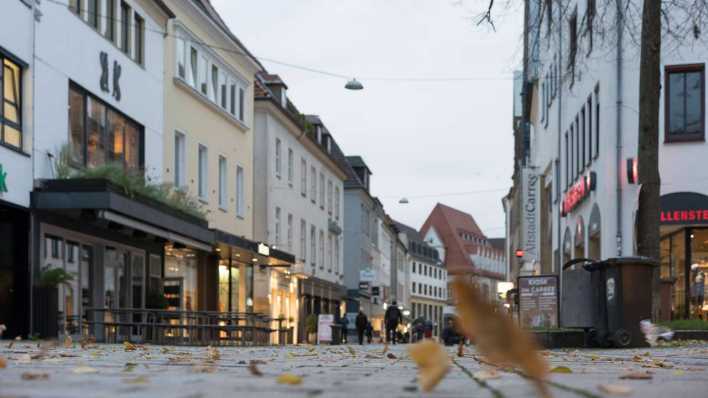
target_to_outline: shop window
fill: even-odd
[[[118,165],[127,171],[142,171],[144,163],[144,131],[143,127],[107,105],[82,89],[72,84],[69,91],[69,133],[70,159],[78,167],[96,167],[108,164]]]
[[[22,67],[17,63],[5,56],[0,51],[0,92],[2,101],[0,101],[0,143],[19,149],[23,148],[22,147]]]
[[[665,111],[665,142],[704,140],[705,98],[704,64],[692,65],[666,66]]]
[[[689,270],[690,296],[690,318],[705,319],[708,315],[708,302],[705,297],[706,285],[707,283],[706,278],[708,275],[708,229],[690,229],[691,253],[691,265]]]
[[[683,230],[678,233],[671,236],[671,268],[674,272],[672,276],[676,278],[672,292],[672,313],[674,318],[683,318],[687,315],[688,309],[686,301],[688,291],[686,288],[686,270],[687,266],[686,259],[686,242],[685,231]]]
[[[165,249],[165,275],[164,284],[165,296],[168,300],[168,310],[176,310],[193,311],[198,309],[197,304],[198,285],[197,260],[196,255],[192,250],[186,249],[178,249],[168,245]]]

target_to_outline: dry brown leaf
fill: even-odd
[[[93,336],[85,336],[87,337],[82,337],[79,341],[80,346],[82,349],[86,349],[90,347],[91,346],[95,345],[96,341],[95,337]]]
[[[512,365],[520,367],[527,376],[534,380],[539,394],[545,397],[550,396],[545,382],[548,371],[547,363],[538,352],[537,344],[529,334],[521,330],[511,318],[497,311],[494,305],[487,301],[472,284],[457,278],[453,283],[454,296],[457,300],[457,310],[460,317],[459,326],[467,337],[474,341],[478,351],[493,363],[499,365]]]
[[[280,375],[279,375],[277,379],[276,378],[277,383],[281,384],[296,385],[302,384],[302,377],[293,374],[285,373]]]
[[[458,357],[464,357],[464,342],[461,341],[458,347],[457,354]]]
[[[497,379],[501,377],[501,374],[497,371],[493,369],[485,369],[487,370],[482,370],[474,373],[473,375],[475,379],[481,380],[483,381],[488,380]]]
[[[149,383],[149,379],[145,376],[136,376],[138,377],[125,379],[122,381],[127,384],[145,384]]]
[[[4,357],[0,356],[0,369],[3,369],[7,367],[7,361]]]
[[[66,335],[63,342],[64,348],[66,348],[68,349],[73,347],[73,340],[71,336],[70,335]]]
[[[215,361],[219,360],[221,358],[220,353],[220,351],[215,347],[208,346],[207,349],[207,356],[208,360]]]
[[[389,353],[386,354],[386,357],[389,359],[397,359],[396,355],[393,355],[395,354],[389,352]]]
[[[650,380],[654,377],[649,373],[647,372],[631,372],[623,374],[619,377],[620,379],[639,380]]]
[[[46,373],[25,372],[21,374],[22,381],[23,380],[31,381],[38,380],[48,380],[50,376]]]
[[[85,366],[81,366],[76,368],[75,368],[71,371],[76,374],[91,374],[98,373],[98,370],[94,368]]]
[[[263,376],[263,373],[258,369],[257,364],[263,362],[261,361],[251,360],[248,365],[248,369],[251,374],[251,375],[259,377]]]
[[[124,341],[123,345],[124,347],[124,351],[128,352],[135,351],[137,348],[138,347],[134,344],[128,341]]]
[[[421,390],[425,392],[431,391],[443,378],[450,368],[451,361],[445,349],[440,344],[429,340],[427,340],[410,346],[408,350],[413,361],[418,365],[419,371],[419,375],[418,379]]]
[[[631,387],[625,385],[613,384],[602,384],[598,386],[599,390],[604,393],[609,395],[626,396],[631,394],[633,390]]]

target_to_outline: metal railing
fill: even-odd
[[[86,308],[84,317],[80,322],[82,336],[94,336],[98,342],[113,343],[128,341],[142,343],[180,345],[235,345],[239,346],[266,345],[271,344],[271,334],[276,333],[277,343],[283,345],[291,340],[292,328],[283,328],[284,318],[272,318],[265,315],[256,313],[204,311],[186,311],[122,308],[118,309],[100,308]],[[74,326],[78,320],[72,319],[68,323]],[[64,317],[60,317],[60,322],[65,322]],[[270,326],[276,324],[276,329]],[[64,330],[61,324],[59,330]]]

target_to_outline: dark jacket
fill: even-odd
[[[368,323],[368,319],[367,319],[366,315],[360,312],[357,316],[356,319],[356,326],[357,330],[364,330],[366,327]]]
[[[402,316],[401,312],[397,306],[392,305],[387,308],[384,316],[385,322],[388,328],[394,328],[398,326],[401,322]]]

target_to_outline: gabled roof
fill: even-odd
[[[424,241],[424,237],[414,228],[394,220],[393,222],[398,229],[407,236],[409,244],[409,254],[427,261],[433,262],[437,262],[438,260],[434,253],[437,253],[437,250]],[[425,254],[429,252],[429,256]]]
[[[472,255],[485,254],[498,250],[490,245],[488,240],[477,224],[472,215],[446,205],[438,203],[426,220],[420,232],[424,236],[432,227],[437,232],[445,247],[445,265],[449,272],[453,273],[472,274],[501,279],[503,275],[479,269],[475,265],[471,257]],[[467,236],[469,239],[462,238]]]

